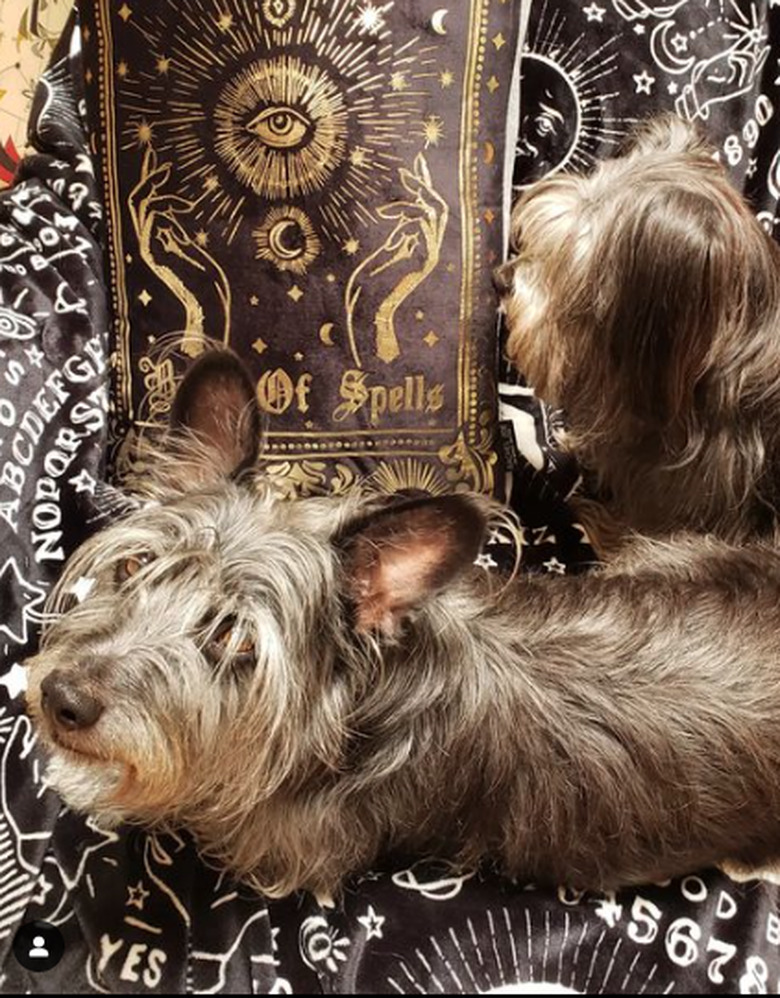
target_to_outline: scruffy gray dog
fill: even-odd
[[[568,426],[560,442],[593,476],[601,505],[578,510],[597,549],[609,555],[629,529],[660,537],[683,529],[713,534],[732,542],[780,539],[780,249],[733,186],[711,143],[693,125],[670,114],[644,122],[619,156],[602,162],[588,175],[557,173],[530,187],[512,211],[513,260],[499,270],[508,328],[508,356],[546,401],[565,410]]]
[[[505,872],[538,882],[604,888],[666,878],[729,858],[750,865],[780,855],[780,559],[761,546],[739,549],[705,538],[639,545],[621,561],[589,577],[521,577],[498,585],[474,566],[490,510],[482,499],[466,496],[385,502],[356,498],[279,501],[253,469],[259,433],[252,382],[231,353],[206,354],[191,368],[174,402],[171,438],[144,481],[147,504],[87,542],[71,560],[53,598],[54,617],[30,666],[29,706],[51,755],[49,780],[69,804],[110,824],[124,820],[192,829],[205,851],[270,896],[305,887],[325,895],[387,851],[443,856],[463,868],[492,856]]]

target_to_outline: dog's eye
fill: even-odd
[[[213,659],[220,661],[229,656],[232,661],[244,664],[254,660],[255,646],[253,639],[246,631],[240,630],[235,619],[229,618],[222,623],[208,642],[206,649],[209,656]]]
[[[153,560],[153,556],[148,553],[141,553],[129,557],[119,562],[116,568],[115,576],[118,583],[124,583],[137,574],[142,568]]]

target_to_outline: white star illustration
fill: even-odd
[[[490,554],[483,552],[474,560],[474,565],[488,570],[493,567],[497,567],[497,563]]]
[[[26,691],[28,684],[27,670],[18,663],[14,663],[8,671],[0,679],[0,686],[4,686],[7,690],[9,698],[14,699],[21,694]]]
[[[97,483],[93,476],[84,468],[78,475],[68,479],[69,483],[74,485],[77,493],[88,492],[94,496]]]
[[[594,2],[588,7],[584,7],[583,10],[589,23],[590,22],[594,21],[602,24],[606,9],[599,6]]]
[[[553,573],[562,575],[566,574],[566,566],[553,556],[552,558],[542,563],[549,573]]]
[[[680,33],[679,33],[671,38],[671,44],[677,54],[688,51],[688,39]]]
[[[38,905],[42,905],[53,888],[54,885],[48,880],[44,874],[41,874],[36,883],[36,891],[31,900]]]
[[[644,35],[646,32],[645,26],[640,24],[639,24],[634,27],[635,34],[640,35]]]
[[[30,363],[39,368],[41,367],[41,363],[45,355],[34,343],[31,347],[25,349],[25,353]]]
[[[670,95],[677,95],[679,88],[677,82],[672,81],[667,85],[667,90]]]
[[[614,892],[608,892],[603,900],[597,902],[595,910],[595,914],[600,918],[605,921],[609,928],[614,928],[617,923],[621,919],[623,910],[622,905],[616,903],[616,896]]]
[[[141,879],[136,886],[127,885],[128,898],[126,902],[126,906],[133,906],[140,911],[143,911],[145,900],[151,895],[144,887]]]
[[[366,928],[366,941],[375,938],[379,939],[383,938],[382,926],[386,920],[386,916],[378,916],[373,907],[369,905],[365,915],[358,917],[358,921]]]
[[[649,75],[645,69],[641,74],[633,74],[633,80],[635,81],[637,94],[644,93],[650,96],[651,88],[655,82],[655,78]]]
[[[31,612],[45,599],[45,591],[40,587],[30,583],[22,576],[14,558],[8,558],[0,570],[0,606],[6,608],[0,621],[0,634],[4,634],[10,639],[20,644],[26,644],[28,640],[28,626],[30,618],[35,618],[35,614]]]

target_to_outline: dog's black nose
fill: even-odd
[[[81,687],[76,677],[55,668],[41,683],[42,708],[52,722],[69,731],[88,729],[94,725],[104,710],[104,704]]]

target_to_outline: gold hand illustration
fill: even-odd
[[[226,274],[215,258],[193,239],[181,223],[180,216],[191,213],[197,202],[190,201],[164,190],[170,179],[172,163],[158,165],[157,154],[149,146],[144,157],[139,181],[129,195],[128,207],[139,244],[140,255],[152,272],[165,284],[181,303],[185,311],[184,335],[181,346],[187,355],[196,356],[204,350],[206,336],[229,344],[231,295],[230,287]]]
[[[448,205],[434,189],[429,169],[423,154],[417,154],[412,171],[401,167],[399,174],[403,187],[410,196],[409,200],[394,202],[380,207],[377,212],[382,219],[396,220],[396,224],[381,246],[358,265],[349,278],[345,293],[347,328],[350,346],[356,365],[362,367],[361,351],[357,341],[371,327],[375,332],[375,356],[389,364],[401,354],[394,322],[397,309],[438,265],[448,218]]]

